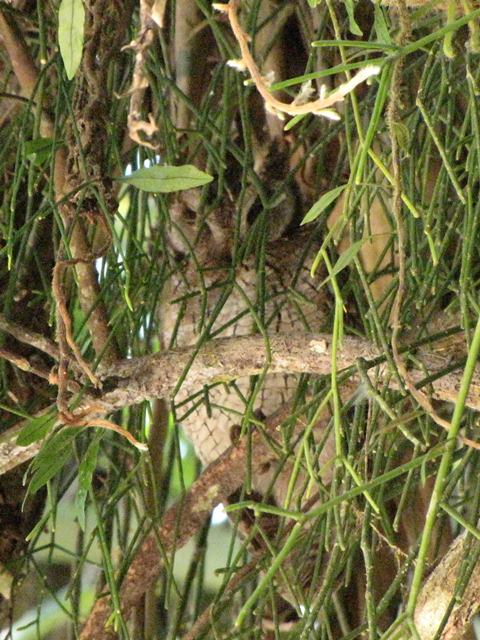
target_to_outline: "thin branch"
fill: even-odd
[[[61,277],[68,263],[65,261],[57,260],[53,271],[52,284],[52,292],[56,302],[57,309],[57,313],[61,318],[61,322],[57,316],[57,325],[61,326],[66,344],[71,350],[79,367],[87,377],[95,386],[99,386],[99,379],[93,372],[88,364],[83,358],[73,337],[73,332],[71,319],[68,311],[67,304],[61,284]],[[61,353],[65,350],[60,347]],[[63,340],[59,342],[62,344]]]
[[[29,53],[21,31],[11,16],[0,10],[0,37],[11,61],[12,67],[20,85],[22,92],[26,98],[32,97],[38,80],[38,73]]]
[[[5,348],[0,348],[0,358],[6,360],[21,370],[46,380],[51,384],[57,384],[57,376],[48,368],[33,364],[25,357]],[[68,385],[68,389],[72,392],[77,394],[80,390],[79,385],[75,382],[69,380]]]
[[[57,345],[51,340],[42,334],[36,332],[26,327],[22,326],[7,319],[4,314],[0,313],[0,330],[14,337],[18,341],[29,345],[47,354],[53,359],[58,361],[59,357],[59,351]]]
[[[401,82],[404,59],[400,57],[394,64],[391,85],[391,95],[387,110],[387,121],[392,149],[392,164],[394,180],[393,211],[397,232],[398,254],[398,286],[392,310],[392,335],[391,340],[392,352],[395,364],[408,391],[426,413],[442,428],[449,432],[450,423],[438,415],[428,397],[421,390],[417,389],[407,370],[399,349],[399,338],[401,330],[400,314],[406,287],[406,243],[404,223],[402,216],[402,178],[400,168],[400,151],[395,127],[400,118],[399,111]],[[400,30],[398,40],[399,47],[407,42],[411,32],[411,27],[406,10],[405,0],[399,0],[397,7],[400,24]]]

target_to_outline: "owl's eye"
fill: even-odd
[[[247,229],[250,229],[253,225],[261,213],[262,213],[263,209],[260,199],[256,198],[254,202],[248,211],[247,216]]]
[[[195,211],[189,207],[184,207],[184,211],[183,209],[182,215],[185,221],[186,222],[193,225],[196,221],[197,215]]]

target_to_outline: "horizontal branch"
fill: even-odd
[[[242,377],[260,374],[267,369],[269,373],[307,373],[321,375],[329,375],[331,371],[332,355],[332,336],[328,334],[277,334],[269,337],[268,346],[261,335],[233,337],[212,340],[197,350],[193,347],[183,348],[118,362],[104,377],[104,392],[98,403],[104,412],[108,412],[146,400],[163,397],[172,397],[180,379],[187,372],[182,384],[182,393],[191,393],[197,391],[205,385],[217,382],[226,382]],[[442,375],[443,370],[452,368],[449,358],[434,353],[422,354],[424,370],[410,369],[410,377],[416,385],[424,384],[427,370],[429,379],[442,376],[429,382],[433,399],[455,403],[461,379],[461,370]],[[384,355],[368,341],[357,337],[345,336],[337,353],[337,370],[347,369],[356,365],[356,361],[360,358],[374,365],[379,364],[378,376],[392,386],[396,384],[384,360]],[[480,370],[476,370],[466,403],[471,409],[480,410]]]
[[[331,353],[332,336],[328,334],[278,334],[269,338],[269,350],[263,337],[258,335],[211,340],[196,353],[194,347],[178,349],[143,357],[120,361],[103,375],[103,395],[99,398],[90,397],[84,400],[83,409],[92,408],[98,413],[107,414],[124,407],[155,399],[172,397],[180,379],[188,368],[188,372],[182,384],[182,391],[189,393],[197,391],[207,384],[230,381],[241,377],[260,374],[268,367],[268,373],[306,373],[329,376],[331,369]],[[411,378],[417,386],[425,383],[425,369],[431,377],[440,376],[445,369],[450,369],[448,373],[430,383],[433,399],[455,403],[461,379],[461,370],[452,372],[449,358],[433,352],[428,354],[422,353],[424,370],[414,369],[410,371]],[[378,364],[377,376],[391,386],[395,385],[382,353],[366,340],[358,337],[345,336],[337,356],[337,366],[339,370],[354,367],[358,358],[364,359],[372,366]],[[0,475],[38,453],[38,443],[23,448],[14,444],[19,428],[14,427],[0,437]],[[467,406],[480,412],[480,371],[476,370],[469,392]]]

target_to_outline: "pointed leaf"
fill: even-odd
[[[83,4],[83,0],[61,0],[58,13],[58,37],[60,53],[63,61],[68,79],[71,80],[74,76],[81,62],[84,37],[85,10]]]
[[[335,276],[351,263],[358,253],[368,238],[364,238],[360,240],[353,243],[340,255],[337,261],[333,267],[329,276],[322,281],[320,287],[330,280],[330,278]]]
[[[355,19],[354,10],[355,12],[354,4],[353,0],[345,0],[345,5],[347,12],[349,23],[349,29],[352,34],[359,36],[363,36],[363,33]]]
[[[383,8],[378,4],[374,4],[374,23],[375,29],[379,42],[387,44],[392,44],[393,42],[388,25],[387,24]]]
[[[302,225],[313,221],[320,216],[321,213],[326,209],[335,201],[336,201],[347,185],[342,185],[323,194],[317,202],[312,206],[303,219],[301,223]]]
[[[35,442],[44,438],[53,426],[55,421],[55,415],[51,412],[34,418],[26,423],[17,436],[16,444],[20,446],[27,446]]]
[[[78,475],[78,487],[75,502],[75,509],[78,522],[83,531],[85,531],[85,505],[88,492],[92,483],[93,474],[96,467],[99,449],[101,434],[97,433],[95,438],[90,444],[79,466]]]
[[[332,270],[332,275],[336,275],[342,271],[346,267],[351,263],[356,256],[367,239],[365,238],[351,244],[339,257]]]
[[[73,456],[72,447],[72,442],[78,430],[72,429],[63,429],[54,435],[46,442],[41,450],[32,463],[32,468],[33,474],[28,489],[28,494],[34,494],[60,471],[63,466]]]
[[[121,181],[136,187],[141,190],[156,193],[168,193],[202,186],[212,181],[213,177],[199,170],[192,165],[174,166],[164,166],[157,165],[140,169],[128,176],[120,178]]]

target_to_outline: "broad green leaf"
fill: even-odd
[[[353,0],[345,0],[345,5],[347,12],[349,23],[349,29],[351,33],[358,36],[364,35],[355,19],[354,10],[354,4]]]
[[[54,149],[58,147],[60,143],[57,141],[55,144],[51,138],[40,138],[42,137],[32,140],[26,141],[24,147],[26,157],[36,165],[40,165],[49,158],[50,158]]]
[[[307,0],[308,3],[310,7],[314,8],[319,4],[320,0]]]
[[[303,219],[301,223],[303,225],[311,222],[318,218],[323,211],[329,207],[332,203],[336,201],[347,185],[342,185],[323,194],[317,202],[312,206]]]
[[[75,502],[75,509],[78,522],[83,531],[85,531],[85,504],[89,489],[92,483],[92,478],[96,467],[99,449],[101,434],[97,433],[94,439],[90,444],[79,466],[78,475],[78,487]]]
[[[84,38],[84,33],[85,11],[83,4],[83,0],[61,0],[58,15],[58,37],[60,53],[63,61],[68,79],[71,80],[74,76],[81,62]]]
[[[130,175],[119,179],[124,182],[144,191],[158,193],[168,193],[202,186],[212,181],[213,177],[199,170],[192,165],[174,166],[164,166],[156,165],[151,167],[139,169]]]
[[[54,424],[56,416],[52,411],[43,415],[34,418],[26,423],[19,433],[16,440],[16,444],[20,446],[27,446],[45,437]]]
[[[33,474],[28,489],[28,494],[34,494],[60,471],[65,464],[73,455],[72,446],[72,442],[78,430],[74,429],[63,429],[57,433],[45,443],[43,447],[32,463],[32,468]]]

